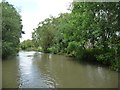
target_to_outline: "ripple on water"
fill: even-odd
[[[91,88],[114,88],[118,87],[118,73],[111,71],[103,67],[98,67],[95,65],[80,63],[74,63],[74,58],[72,62],[68,57],[65,57],[61,55],[52,55],[32,52],[20,51],[18,56],[15,58],[9,60],[5,60],[1,63],[3,63],[3,76],[4,74],[3,81],[3,86],[4,88],[8,88],[12,86],[14,87],[25,88],[66,88],[75,88],[73,87],[80,88],[86,88],[84,87]],[[18,75],[16,78],[16,74]],[[16,85],[16,81],[17,79],[17,83]],[[28,55],[29,57],[26,56]]]
[[[48,87],[49,88],[55,88],[55,80],[48,74],[44,74],[44,82]]]

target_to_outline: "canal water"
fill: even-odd
[[[77,62],[74,58],[68,57],[62,55],[46,54],[40,52],[30,51],[20,51],[16,57],[10,57],[9,59],[3,60],[2,64],[2,68],[3,72],[2,73],[3,77],[2,80],[2,84],[3,88],[117,88],[118,86],[118,73],[100,65],[87,63],[83,62]]]

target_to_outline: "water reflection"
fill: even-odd
[[[46,54],[38,52],[30,51],[32,52],[23,51],[19,52],[19,56],[18,57],[12,60],[7,60],[3,61],[3,74],[5,75],[3,81],[3,87],[10,87],[10,84],[12,87],[27,88],[114,88],[118,87],[118,73],[110,70],[99,65],[93,65],[86,63],[79,62],[81,63],[79,63],[74,60],[74,58],[67,57],[60,55]],[[14,81],[14,83],[10,83]]]
[[[32,88],[37,88],[46,87],[43,83],[40,73],[38,73],[38,71],[36,67],[35,66],[34,64],[33,66],[33,57],[35,53],[36,52],[20,52],[19,55],[19,63],[18,61],[19,67],[19,74],[18,72],[19,77],[18,84],[19,82],[19,87],[22,88],[29,88],[27,87]],[[36,83],[33,82],[38,82]]]
[[[60,55],[44,54],[39,59],[37,58],[38,61],[36,61],[35,65],[39,68],[41,72],[46,79],[46,83],[47,81],[51,81],[53,83],[54,87],[73,88],[84,88],[86,87],[91,88],[95,88],[93,87],[99,88],[104,87],[102,88],[109,87],[117,87],[117,79],[118,77],[116,72],[111,71],[106,68],[95,65],[85,64],[81,64],[77,62],[73,62],[71,59],[73,58],[65,57]],[[115,78],[110,77],[112,76],[115,76]],[[40,62],[37,62],[39,61],[40,59]],[[74,85],[73,83],[74,80]],[[112,86],[111,84],[112,81]]]
[[[38,73],[41,73],[44,83],[50,88],[54,88],[57,86],[55,84],[57,83],[54,78],[51,71],[49,70],[50,68],[50,61],[47,61],[51,59],[50,58],[48,54],[40,54],[37,59],[35,56],[34,61],[34,62],[37,68],[40,72]],[[40,58],[39,59],[39,57],[40,57]]]

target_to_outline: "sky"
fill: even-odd
[[[68,10],[70,3],[74,0],[5,0],[7,1],[11,4],[14,5],[15,9],[16,7],[18,11],[19,11],[22,18],[23,30],[24,32],[25,30],[25,34],[22,34],[22,38],[20,39],[21,43],[23,40],[31,39],[33,30],[35,28],[37,28],[38,23],[46,19],[47,18],[49,18],[51,16],[58,16],[58,14],[63,13],[69,12],[69,10]]]

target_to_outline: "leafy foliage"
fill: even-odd
[[[32,40],[31,40],[27,39],[29,40],[24,40],[24,41],[20,43],[20,48],[23,50],[32,50],[34,46],[33,47],[33,43]]]
[[[120,47],[120,27],[118,23],[119,23],[120,3],[118,2],[90,2],[73,2],[72,5],[71,13],[68,13],[60,14],[59,17],[55,18],[54,17],[47,19],[39,24],[38,29],[37,27],[33,33],[33,40],[36,40],[38,45],[37,47],[41,46],[43,49],[43,51],[47,51],[48,50],[53,53],[64,53],[84,60],[95,61],[108,65],[110,65],[116,70],[120,70],[120,63],[118,63],[119,58],[120,59],[119,55],[120,56],[118,52]]]
[[[14,54],[18,51],[19,43],[20,42],[19,39],[21,36],[22,27],[21,20],[22,22],[21,17],[17,11],[13,6],[14,5],[12,5],[7,2],[4,1],[0,3],[1,5],[2,3],[2,57],[4,58],[10,55]]]

